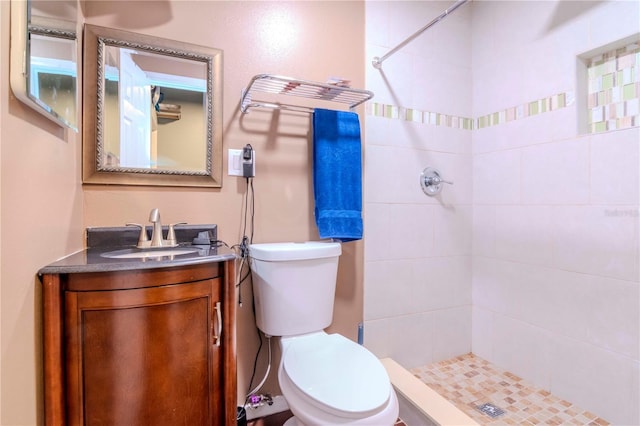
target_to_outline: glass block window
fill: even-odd
[[[636,126],[640,126],[640,41],[597,56],[588,60],[588,92],[589,126],[591,133],[627,128]]]

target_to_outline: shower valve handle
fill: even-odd
[[[452,181],[448,181],[443,179],[438,176],[434,176],[436,177],[424,177],[424,181],[426,186],[437,185],[444,183],[449,184],[453,184],[453,182]]]
[[[430,167],[426,167],[423,171],[420,177],[420,183],[423,191],[426,195],[433,196],[439,194],[442,190],[444,183],[453,185],[453,182],[446,180],[441,177],[440,173],[437,169]]]

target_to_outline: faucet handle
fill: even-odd
[[[148,245],[148,240],[149,242],[148,236],[146,232],[145,226],[140,224],[134,223],[126,223],[126,226],[137,226],[140,228],[140,232],[138,240],[137,247],[142,247]]]
[[[150,212],[149,221],[153,223],[158,222],[160,222],[160,216],[159,209],[157,208],[153,208]]]
[[[168,246],[174,246],[178,244],[176,239],[174,227],[180,225],[184,225],[187,223],[185,222],[179,222],[181,223],[170,224],[168,229],[168,233],[166,242]]]

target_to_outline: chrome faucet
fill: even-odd
[[[175,233],[174,226],[187,224],[186,222],[182,222],[169,225],[168,230],[167,239],[163,239],[163,230],[158,207],[151,210],[149,217],[149,221],[153,224],[151,240],[149,242],[145,226],[135,223],[127,223],[126,226],[138,226],[140,229],[140,234],[137,245],[138,248],[173,247],[177,246],[178,242]]]
[[[158,208],[153,208],[150,213],[149,220],[153,225],[151,241],[151,247],[160,247],[164,245],[162,227],[159,210]]]

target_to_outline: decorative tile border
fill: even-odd
[[[595,133],[631,127],[640,126],[640,41],[621,48],[607,52],[590,59],[587,69],[588,77],[588,92],[589,126],[591,133]]]
[[[477,129],[480,129],[501,124],[512,121],[560,109],[572,105],[575,101],[574,92],[568,91],[526,103],[497,112],[482,116],[477,119]]]
[[[416,109],[402,107],[374,102],[370,102],[366,104],[366,110],[367,114],[379,117],[383,117],[425,124],[470,130],[473,130],[474,121],[470,118],[448,115],[440,113],[424,111]]]
[[[587,107],[589,111],[589,132],[595,133],[638,126],[640,126],[640,41],[599,55],[590,59],[587,69],[588,79],[588,94]],[[575,103],[575,95],[573,91],[567,91],[481,116],[475,119],[374,102],[367,103],[366,112],[370,115],[419,123],[468,130],[473,130],[486,128],[564,108]]]
[[[574,92],[568,91],[506,109],[479,117],[477,119],[448,115],[440,113],[431,112],[374,102],[367,103],[366,110],[368,115],[432,125],[469,130],[475,130],[497,125],[556,110],[572,105],[575,101]]]

